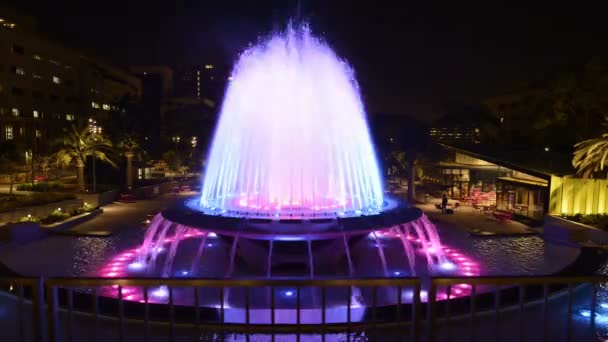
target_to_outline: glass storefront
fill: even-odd
[[[498,187],[497,196],[497,209],[502,210],[509,211],[519,215],[525,216],[534,219],[543,219],[544,211],[546,201],[547,187],[527,184],[520,184],[513,182],[499,180],[497,183]]]

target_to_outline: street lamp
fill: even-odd
[[[92,145],[93,151],[93,193],[97,192],[96,191],[96,165],[95,167],[96,161],[96,135],[102,133],[102,129],[99,125],[98,127],[96,121],[90,117],[89,122],[89,130],[92,136],[93,140],[93,147]]]
[[[177,154],[177,148],[179,143],[181,139],[180,136],[176,136],[172,137],[172,139],[175,144],[175,151]]]

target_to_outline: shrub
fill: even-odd
[[[42,219],[41,220],[42,223],[47,224],[63,221],[71,216],[67,213],[64,212],[59,208],[52,212],[46,217]]]
[[[87,202],[84,202],[83,206],[80,209],[85,212],[91,212],[97,209],[97,207]]]
[[[40,183],[36,183],[33,185],[30,183],[25,183],[17,185],[16,189],[20,191],[32,191],[37,192],[58,191],[63,189],[63,188],[62,184],[58,182],[42,182]]]
[[[596,227],[604,230],[608,230],[608,214],[592,214],[586,215],[578,213],[574,215],[562,215],[563,218],[576,222]]]
[[[33,216],[29,214],[26,216],[22,216],[24,217],[19,218],[18,222],[20,223],[29,222],[40,222],[40,218],[36,217],[37,216]]]

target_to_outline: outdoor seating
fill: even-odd
[[[512,219],[512,214],[511,212],[501,211],[495,211],[492,213],[495,219],[500,223],[506,222]]]
[[[125,193],[119,195],[118,202],[125,203],[135,203],[136,201],[134,196],[130,194]]]

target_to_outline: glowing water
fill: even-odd
[[[353,71],[346,62],[338,58],[328,45],[311,35],[308,27],[304,26],[274,36],[244,52],[233,70],[233,80],[229,85],[214,138],[204,179],[200,204],[208,212],[229,215],[293,217],[302,216],[352,216],[375,213],[381,210],[383,202],[382,184],[374,151],[366,122],[366,117]]]

